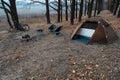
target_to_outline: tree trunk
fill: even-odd
[[[6,8],[4,4],[4,2],[5,1],[1,0],[2,5],[7,18],[7,20],[9,24],[10,28],[14,29],[13,28],[12,23],[11,24],[10,18],[8,14],[8,13],[5,8]]]
[[[47,23],[50,23],[50,19],[49,6],[49,2],[50,1],[46,0],[46,13]]]
[[[120,18],[120,10],[119,8],[118,15],[117,17]]]
[[[65,11],[66,17],[66,21],[68,21],[68,9],[67,0],[65,0],[65,4],[66,10]]]
[[[90,4],[90,0],[88,0],[88,5],[87,9],[88,7],[87,14],[90,15],[90,8],[91,8]]]
[[[96,15],[98,3],[97,0],[96,0],[95,7],[94,14],[94,18]]]
[[[89,6],[88,17],[89,18],[91,18],[92,14],[93,7],[94,3],[94,0],[92,0],[89,4],[88,8]]]
[[[101,12],[103,8],[103,3],[102,5],[103,1],[104,0],[98,0],[98,10],[97,14],[101,14],[99,13]]]
[[[17,11],[16,6],[16,0],[9,0],[10,5],[11,7],[10,6],[12,20],[16,29],[21,31],[25,31],[25,30],[21,25],[19,22]]]
[[[75,4],[76,2],[75,6],[76,10],[76,17],[77,19],[78,9],[78,2],[76,0]]]
[[[103,0],[103,10],[108,10],[108,0]]]
[[[2,6],[5,8],[3,8],[5,13],[7,17],[7,20],[11,28],[13,28],[13,26],[18,30],[22,31],[26,31],[25,30],[23,27],[22,25],[21,27],[21,23],[20,25],[17,12],[16,5],[16,0],[9,0],[9,4],[5,2],[2,0],[1,0],[2,4]],[[11,18],[9,18],[10,15]],[[9,9],[8,10],[8,8],[9,8]],[[9,15],[8,16],[8,14],[9,14]],[[11,19],[11,20],[10,21],[10,19]],[[11,21],[12,21],[12,22],[11,23]],[[13,22],[13,25],[12,24]]]
[[[115,4],[115,0],[109,0],[109,10],[113,13],[114,8]]]
[[[73,26],[74,22],[74,18],[75,6],[75,0],[72,0],[71,7],[71,23]]]
[[[83,11],[83,1],[85,0],[81,0],[79,13],[79,17],[78,22],[80,22],[82,17]]]
[[[62,2],[60,6],[61,8],[60,16],[61,18],[61,23],[62,21],[62,10],[63,12],[62,7]]]
[[[60,22],[60,15],[61,5],[60,7],[61,3],[61,0],[58,0],[58,18],[57,22]]]
[[[117,10],[119,6],[119,0],[115,0],[115,8],[113,14],[114,15],[116,15]]]
[[[117,17],[120,18],[120,1],[119,3],[118,12]]]
[[[87,9],[87,0],[85,0],[85,7],[84,14],[86,17]]]
[[[9,0],[11,8],[10,7],[11,10],[11,14],[14,22],[15,21],[19,23],[17,11],[16,6],[16,0]]]

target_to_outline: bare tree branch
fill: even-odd
[[[4,4],[8,6],[7,7],[11,8],[9,7],[11,7],[7,2],[3,1]]]
[[[39,3],[45,5],[47,4],[39,1],[31,1],[34,3]],[[50,7],[56,11],[57,11],[59,10],[53,7],[54,6],[49,5],[49,7]]]
[[[10,14],[11,14],[10,10],[9,10],[6,8],[4,8],[0,6],[0,9],[4,9]]]

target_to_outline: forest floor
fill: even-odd
[[[49,33],[48,30],[48,26],[50,26],[50,24],[46,24],[46,21],[44,17],[40,17],[42,18],[37,18],[21,19],[21,22],[28,24],[29,24],[30,28],[31,28],[30,31],[26,32],[15,32],[17,31],[11,32],[7,31],[8,27],[8,25],[4,19],[0,21],[0,80],[120,80],[120,39],[110,44],[100,44],[96,43],[87,45],[84,44],[70,39],[70,36],[73,31],[78,24],[76,20],[75,25],[71,26],[69,22],[65,21],[61,23],[57,23],[55,22],[55,18],[51,21],[58,26],[63,25],[62,35],[61,36],[57,36],[53,33]],[[120,19],[117,18],[107,11],[103,11],[100,15],[101,16],[110,22],[110,24],[114,26],[113,28],[114,28],[118,36],[120,37]],[[25,34],[30,34],[28,35],[36,36],[33,39],[27,42],[22,40],[21,39],[20,37]],[[42,29],[44,30],[40,37],[36,32],[37,29]]]

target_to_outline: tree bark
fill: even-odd
[[[58,17],[57,22],[60,22],[60,16],[61,4],[61,0],[58,0]]]
[[[68,7],[67,0],[65,0],[65,6],[66,10],[65,11],[66,17],[66,21],[68,21]]]
[[[19,20],[16,6],[16,0],[9,0],[10,5],[11,7],[10,6],[11,13],[11,17],[13,22],[16,29],[21,31],[25,31],[25,30],[21,24],[20,25]]]
[[[77,19],[78,9],[78,4],[77,0],[76,0],[75,4],[76,3],[75,5],[76,11],[76,17]]]
[[[74,18],[75,6],[75,0],[72,0],[71,7],[71,20],[70,18],[71,21],[72,26],[74,23]]]
[[[115,5],[115,0],[109,0],[109,9],[113,14],[113,12]]]
[[[63,11],[62,4],[61,2],[60,9],[61,13],[60,11],[61,23],[62,21],[62,19],[63,15],[62,17]]]
[[[3,0],[1,0],[2,5],[7,18],[8,23],[11,29],[12,28],[13,30],[12,21],[11,23],[10,18],[7,11],[6,12],[6,8]]]
[[[120,9],[119,9],[117,17],[120,18]]]
[[[49,2],[50,1],[46,0],[46,13],[47,23],[50,23],[50,17],[49,6]]]
[[[101,12],[103,8],[103,3],[102,5],[103,1],[104,0],[98,0],[98,10],[97,14],[101,14],[99,13]]]
[[[117,17],[120,18],[120,3],[119,1],[118,13]]]
[[[96,0],[95,7],[94,14],[94,18],[96,16],[97,10],[98,3],[97,0]]]
[[[116,15],[117,10],[119,6],[119,0],[115,0],[115,8],[113,14],[114,15]]]
[[[10,6],[11,6],[10,11],[11,9],[11,14],[13,21],[15,21],[19,23],[18,14],[17,13],[16,4],[16,0],[9,0]]]
[[[87,9],[87,0],[85,0],[85,7],[84,14],[86,17]]]
[[[92,14],[93,7],[94,3],[94,0],[90,1],[92,2],[89,2],[89,7],[88,5],[89,9],[88,14],[88,18],[91,18]]]
[[[88,0],[88,5],[87,9],[88,7],[87,14],[90,15],[90,8],[91,8],[90,4],[90,0]]]
[[[80,6],[79,15],[78,22],[80,22],[82,17],[83,11],[83,1],[85,0],[81,0]]]

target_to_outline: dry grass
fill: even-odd
[[[31,28],[31,30],[27,32],[15,32],[11,33],[5,30],[8,29],[8,26],[4,20],[2,20],[0,24],[0,28],[2,32],[0,32],[0,80],[119,80],[120,78],[120,40],[115,41],[114,43],[108,44],[98,44],[96,43],[92,45],[87,45],[74,41],[70,40],[70,35],[75,28],[78,24],[77,20],[75,20],[75,25],[70,25],[70,23],[64,20],[63,21],[62,23],[57,23],[56,21],[56,17],[52,15],[52,23],[53,23],[58,26],[63,25],[64,27],[62,32],[62,36],[56,36],[55,34],[51,33],[48,32],[48,26],[51,24],[46,24],[46,20],[43,16],[43,18],[37,18],[21,19],[22,22],[28,24]],[[116,24],[115,28],[118,32],[117,33],[120,38],[119,26],[120,27],[119,19],[116,18],[106,11],[106,12],[101,13],[102,17],[103,17],[108,20],[112,25]],[[35,38],[28,42],[23,41],[22,42],[20,37],[25,34],[36,35],[36,38]],[[44,29],[44,33],[40,37],[38,34],[37,36],[35,30],[37,29]],[[84,20],[87,17],[83,17]],[[109,16],[107,15],[110,14]]]

